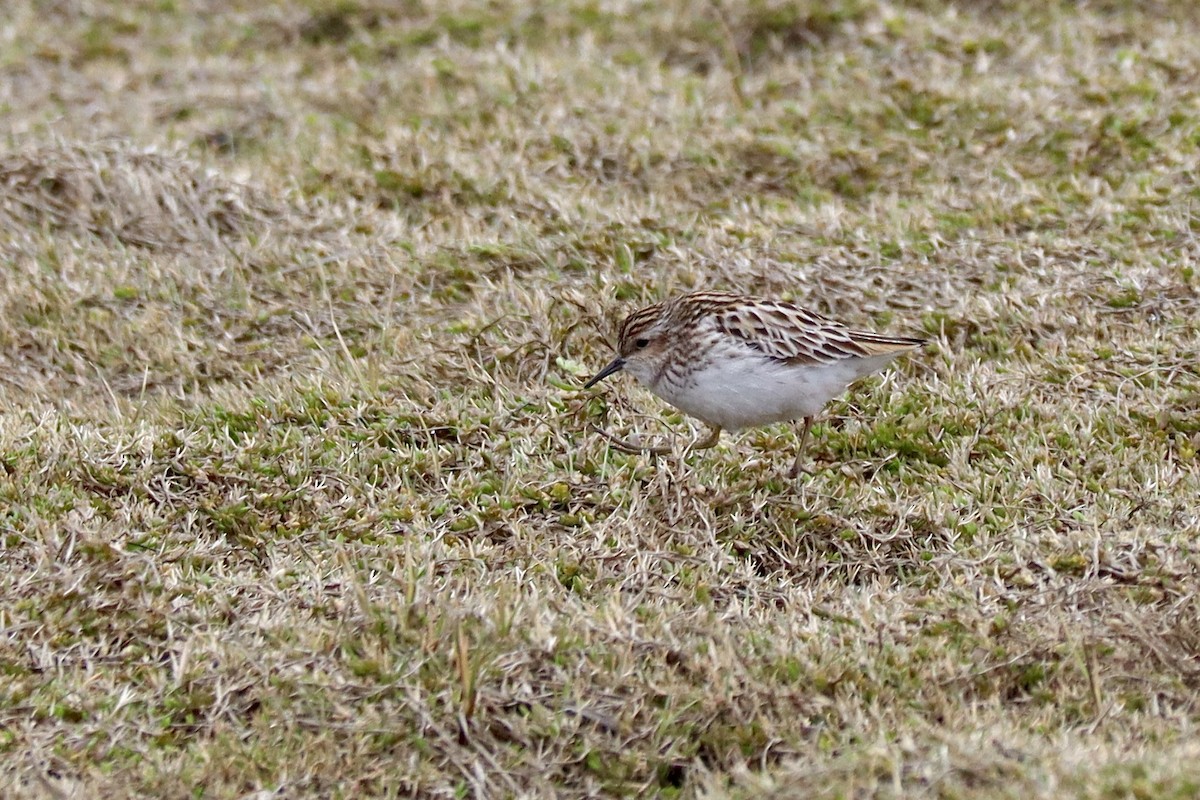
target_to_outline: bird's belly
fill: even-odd
[[[813,366],[792,366],[755,358],[711,364],[691,374],[676,386],[662,380],[652,389],[662,398],[685,413],[728,430],[734,430],[815,415],[828,401],[842,393],[858,375],[852,365],[843,363]]]

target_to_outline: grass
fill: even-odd
[[[1188,798],[1200,791],[1196,736],[1200,710],[1200,402],[1196,202],[1198,18],[1190,3],[676,2],[659,5],[336,2],[206,4],[175,2],[15,4],[0,38],[0,522],[5,568],[0,579],[0,784],[6,797],[678,796],[683,797]],[[820,470],[798,484],[784,479],[797,431],[782,425],[726,437],[714,452],[684,454],[691,423],[624,379],[592,393],[578,387],[609,358],[614,324],[637,305],[697,286],[791,298],[860,326],[932,337],[927,349],[831,405],[809,444]],[[615,451],[591,427],[676,447],[659,458]]]

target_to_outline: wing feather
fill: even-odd
[[[920,346],[924,340],[908,337],[895,337],[851,330],[841,323],[789,303],[730,296],[730,302],[712,306],[711,321],[723,332],[741,340],[767,357],[794,365],[824,365],[850,358],[861,358],[896,353]]]

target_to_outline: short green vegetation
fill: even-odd
[[[1200,370],[1200,188],[1200,15],[1192,2],[684,1],[666,3],[328,0],[43,3],[6,3],[0,46],[0,789],[2,797],[467,797],[942,798],[1194,798],[1200,791]],[[862,327],[931,337],[925,350],[857,386],[817,421],[809,444],[813,476],[786,479],[798,432],[785,424],[727,437],[711,452],[685,454],[691,423],[622,377],[591,393],[578,387],[609,358],[615,323],[640,304],[702,286],[789,298]],[[675,450],[658,456],[620,452],[595,430]]]

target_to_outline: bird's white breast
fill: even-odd
[[[816,415],[828,401],[839,395],[855,380],[883,367],[894,356],[889,355],[866,358],[850,358],[826,365],[791,365],[754,355],[713,359],[681,379],[673,381],[667,374],[648,384],[652,391],[683,412],[727,430],[733,430]]]

